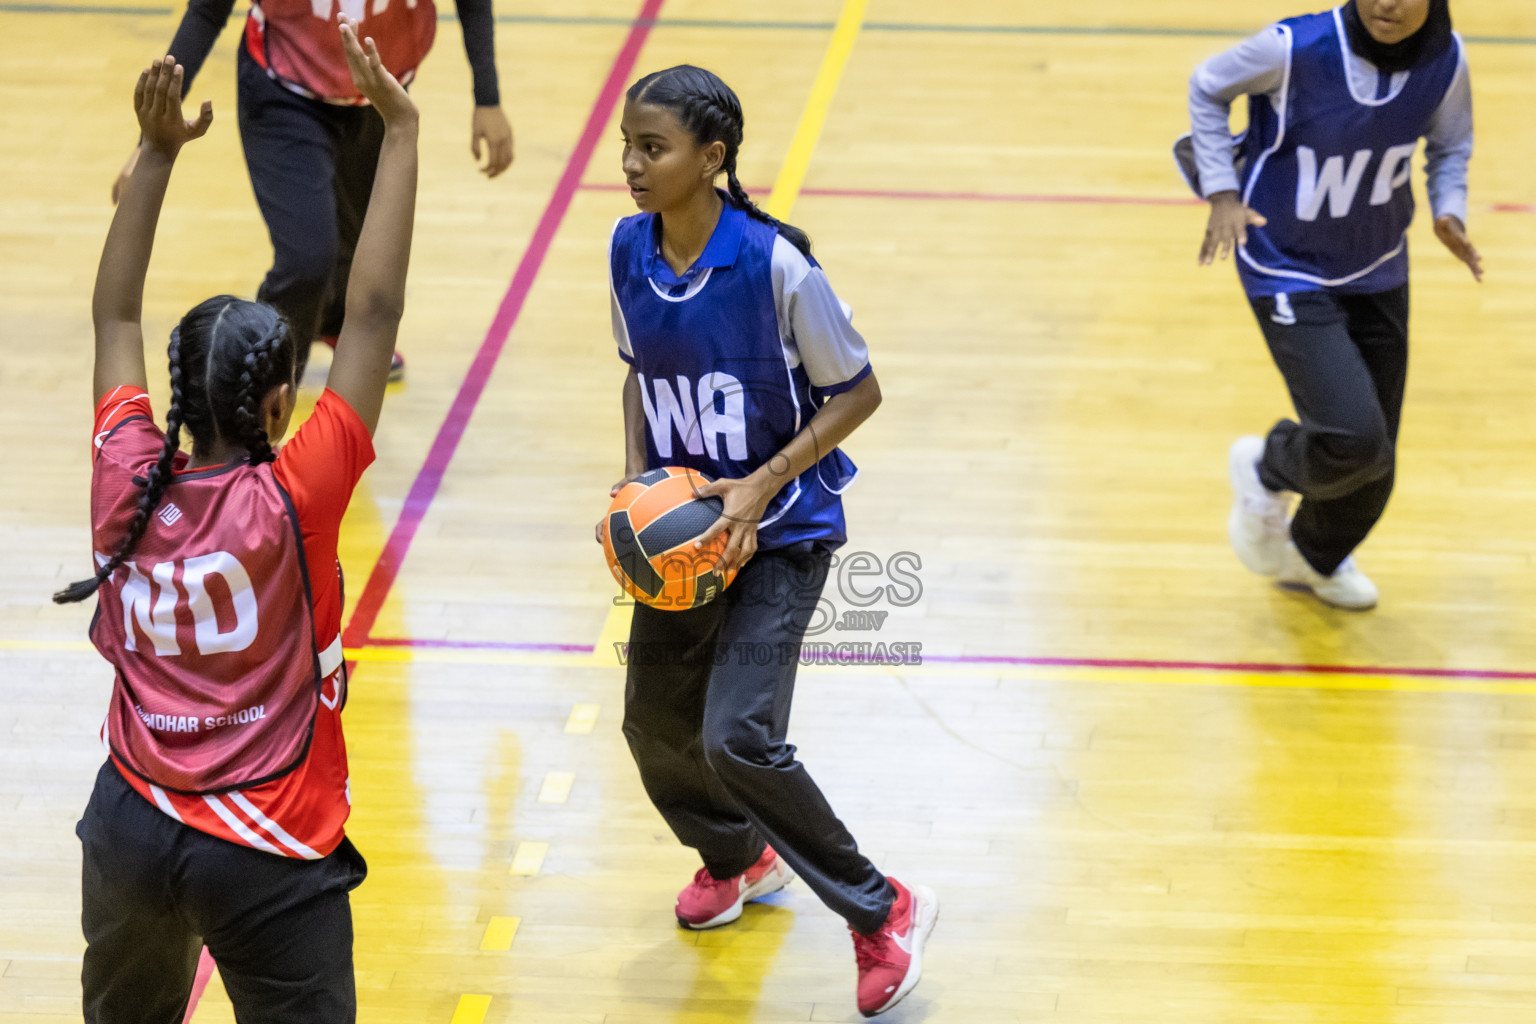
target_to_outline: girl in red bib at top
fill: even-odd
[[[323,396],[293,439],[275,454],[295,406],[296,339],[271,306],[220,295],[194,306],[172,332],[169,348],[171,395],[164,433],[154,424],[149,403],[139,310],[158,216],[178,151],[212,124],[210,103],[191,121],[181,114],[183,67],[169,55],[142,72],[133,98],[143,142],[104,245],[93,301],[95,410],[91,518],[97,573],[54,596],[61,603],[99,596],[90,636],[116,673],[102,739],[110,751],[77,831],[83,845],[83,1018],[90,1024],[177,1024],[186,1012],[201,947],[207,944],[241,1022],[352,1022],[356,1015],[349,891],[364,880],[366,865],[343,831],[351,800],[340,715],[347,691],[339,637],[342,603],[337,546],[340,523],[357,480],[373,459],[372,444],[403,306],[417,179],[417,111],[404,90],[382,64],[376,46],[344,19],[340,31],[353,80],[384,121],[382,147],[347,293],[347,312]],[[191,436],[191,453],[180,451],[183,427]]]

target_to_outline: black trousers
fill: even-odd
[[[103,766],[77,832],[83,844],[83,932],[88,943],[81,972],[85,1024],[182,1024],[203,944],[209,947],[240,1024],[353,1024],[356,1013],[349,892],[365,878],[366,863],[349,841],[317,862],[289,859],[225,841],[180,824],[133,791],[110,761]]]
[[[635,606],[628,659],[624,731],[650,799],[683,844],[697,849],[713,877],[729,878],[752,866],[768,842],[824,902],[860,933],[874,933],[887,918],[895,891],[858,847],[786,740],[801,639],[813,618],[828,571],[830,551],[807,544],[756,553],[721,597],[702,607],[679,612]]]
[[[1276,364],[1284,378],[1300,422],[1282,418],[1270,431],[1259,467],[1260,480],[1272,490],[1291,490],[1302,496],[1290,530],[1294,544],[1315,570],[1328,575],[1359,545],[1382,516],[1393,488],[1396,447],[1408,364],[1409,287],[1356,296],[1317,291],[1294,293],[1281,301],[1264,296],[1250,300]]]
[[[336,105],[298,95],[269,78],[241,44],[238,55],[237,94],[241,140],[252,185],[274,249],[273,263],[257,295],[287,318],[302,361],[316,336],[338,334],[342,323],[348,276],[372,189],[384,131],[383,120],[373,108]]]

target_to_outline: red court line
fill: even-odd
[[[191,1024],[197,1006],[210,980],[215,969],[215,964],[207,948],[205,946],[201,952],[193,987],[186,1012],[182,1024]]]
[[[1237,672],[1253,674],[1297,674],[1498,680],[1513,681],[1536,681],[1536,671],[1494,670],[1256,662],[1213,662],[1190,660],[1113,659],[972,655],[938,655],[923,653],[922,663],[969,665],[1005,665],[1031,667],[1129,669],[1168,671]],[[586,644],[393,638],[370,638],[371,645],[415,649],[443,649],[518,652],[551,652],[591,654],[596,645]],[[880,659],[851,652],[835,657],[839,662],[850,664],[881,664]]]
[[[579,186],[583,174],[632,71],[640,51],[665,0],[644,0],[591,110],[581,136],[544,211],[484,339],[408,493],[400,515],[366,583],[344,634],[346,644],[354,647],[366,642],[420,525],[441,483],[553,240]]]
[[[802,196],[843,198],[898,199],[921,201],[956,201],[1053,205],[1058,204],[1156,206],[1204,206],[1206,201],[1190,196],[1125,196],[1069,194],[997,193],[970,191],[946,191],[816,188],[807,187],[800,190]],[[1483,208],[1489,212],[1536,214],[1536,204],[1510,203],[1493,203]],[[587,191],[628,192],[627,185],[606,183],[583,183],[580,188]],[[767,192],[767,189],[749,189],[749,193]]]
[[[1519,681],[1536,680],[1536,672],[1520,671],[1374,666],[1352,666],[1311,664],[1142,660],[961,655],[954,656],[924,654],[924,662],[979,665],[996,664],[1040,667],[1172,670],[1189,670],[1215,672],[1237,672],[1253,674],[1301,674],[1371,676],[1382,675],[1425,678],[1476,679]]]
[[[441,639],[420,639],[368,637],[367,644],[376,647],[398,647],[414,649],[487,650],[535,653],[568,653],[591,654],[594,650],[594,645],[547,642],[496,642],[461,641]]]

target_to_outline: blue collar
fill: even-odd
[[[664,288],[692,282],[703,270],[729,267],[733,265],[739,254],[749,214],[732,204],[728,196],[722,192],[723,206],[718,221],[704,250],[695,262],[681,275],[676,275],[661,254],[661,218],[652,214],[652,247],[646,258],[644,269],[646,275]]]

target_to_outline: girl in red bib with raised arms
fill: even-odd
[[[274,455],[294,408],[296,357],[293,333],[272,307],[221,295],[196,305],[172,332],[169,348],[171,400],[163,433],[150,415],[140,318],[143,288],[160,208],[179,148],[205,133],[213,117],[210,103],[193,122],[181,115],[182,67],[170,55],[142,73],[133,99],[144,141],[105,242],[93,299],[95,416],[91,511],[97,573],[54,596],[61,603],[99,596],[90,636],[116,672],[103,738],[110,752],[77,830],[83,845],[84,1019],[103,1024],[178,1024],[186,1011],[201,946],[208,945],[240,1022],[351,1022],[356,1014],[349,891],[364,879],[365,863],[344,833],[351,795],[340,715],[347,696],[340,641],[342,586],[337,554],[338,528],[354,487],[373,457],[372,445],[402,309],[416,193],[418,115],[409,97],[382,64],[372,38],[360,45],[349,21],[339,29],[356,87],[380,114],[385,130],[348,290],[347,311],[324,394],[294,438]],[[191,436],[191,453],[180,451],[182,429]]]

